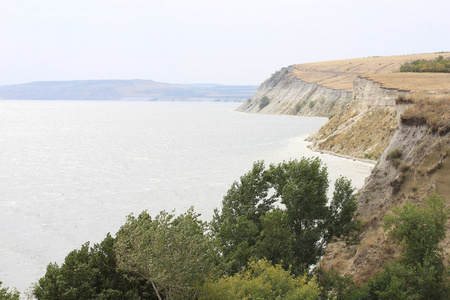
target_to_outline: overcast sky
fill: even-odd
[[[280,68],[293,64],[337,59],[450,51],[450,0],[438,0],[248,0],[0,0],[0,85],[38,81],[59,80],[110,79],[149,79],[162,82],[181,83],[259,84]]]

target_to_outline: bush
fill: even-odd
[[[395,150],[390,151],[388,155],[388,159],[394,160],[395,159],[399,159],[402,155],[403,154],[401,149],[397,148],[393,149]]]
[[[372,278],[348,299],[447,299],[450,291],[446,275],[448,271],[443,262],[442,250],[439,246],[439,242],[445,238],[446,226],[449,215],[445,208],[445,199],[434,194],[426,200],[427,206],[421,207],[411,204],[407,204],[402,208],[393,209],[394,214],[385,216],[384,230],[389,230],[389,235],[403,245],[405,250],[401,257],[396,261],[386,265],[383,270]]]
[[[450,58],[445,59],[441,54],[440,56],[433,60],[428,60],[422,59],[413,61],[410,63],[408,62],[400,66],[400,72],[429,72],[450,73]]]
[[[262,109],[268,105],[270,104],[270,100],[267,96],[263,96],[265,97],[262,97],[260,101],[259,108]]]
[[[308,280],[306,275],[301,276],[296,278],[291,275],[290,271],[286,271],[279,265],[272,266],[269,261],[264,259],[257,261],[251,261],[244,270],[232,276],[227,276],[215,281],[211,280],[206,282],[201,289],[199,299],[221,299],[225,300],[240,299],[298,299],[313,300],[319,298],[320,290],[315,278]]]
[[[303,107],[304,106],[303,102],[300,102],[296,104],[294,110],[296,114],[300,112],[300,111]]]

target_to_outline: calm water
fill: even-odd
[[[269,163],[319,154],[307,150],[304,138],[325,123],[326,119],[244,114],[232,111],[240,104],[232,103],[132,102],[39,101],[0,101],[0,280],[7,286],[14,286],[23,291],[44,274],[47,264],[51,262],[61,263],[67,254],[87,241],[100,242],[108,232],[115,233],[130,213],[138,213],[146,209],[153,215],[164,209],[182,212],[193,205],[206,221],[210,219],[214,208],[220,207],[222,198],[233,182],[250,169],[254,160],[264,160]],[[352,179],[355,186],[361,187],[372,166],[368,164],[321,154],[321,159],[327,163],[331,181],[342,174]]]

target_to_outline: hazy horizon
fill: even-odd
[[[265,0],[207,0],[178,1],[174,0],[17,0],[1,2],[0,7],[0,35],[2,42],[0,49],[0,86],[40,81],[50,81],[140,79],[177,84],[210,83],[230,85],[258,85],[279,69],[294,64],[352,58],[450,51],[450,40],[446,39],[450,21],[446,13],[450,10],[450,2],[443,0],[385,0],[371,1],[343,0],[281,0],[276,2]]]

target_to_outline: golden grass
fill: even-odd
[[[361,75],[361,77],[380,83],[383,88],[404,90],[416,93],[421,92],[450,93],[450,73],[405,73],[401,73],[379,74]]]
[[[409,97],[398,99],[403,102],[413,102],[412,106],[405,110],[401,118],[402,123],[408,125],[426,125],[435,133],[442,135],[450,132],[450,95],[437,95],[413,94]]]
[[[414,60],[422,59],[431,60],[442,54],[445,58],[450,58],[450,52],[445,53],[421,54],[409,55],[365,58],[340,60],[301,64],[294,65],[293,76],[307,82],[314,82],[330,88],[352,91],[353,85],[353,80],[360,74],[386,74],[399,71],[400,66],[406,62],[410,62]]]

